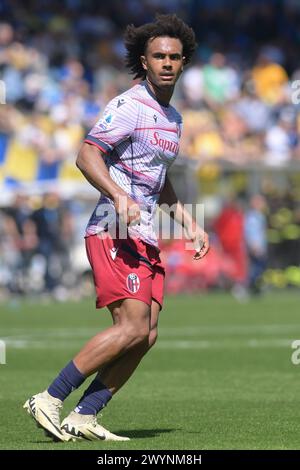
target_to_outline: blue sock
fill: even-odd
[[[108,402],[112,397],[112,394],[108,388],[96,377],[91,383],[84,393],[84,394],[79,401],[75,409],[77,413],[85,415],[96,415],[101,409],[105,407]]]
[[[48,392],[50,395],[63,401],[72,391],[76,389],[85,381],[86,377],[78,370],[73,361],[70,361],[65,368],[61,370],[59,374],[49,387]]]

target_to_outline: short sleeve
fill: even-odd
[[[95,145],[102,151],[107,154],[109,152],[115,147],[123,141],[129,138],[135,130],[138,117],[138,104],[130,98],[121,96],[113,99],[106,107],[102,116],[91,130],[85,139],[85,142]]]

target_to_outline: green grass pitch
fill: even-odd
[[[80,302],[42,304],[25,302],[0,305],[0,338],[6,342],[6,365],[0,365],[0,449],[137,449],[141,450],[170,449],[300,449],[300,443],[300,367],[292,364],[292,340],[300,339],[299,294],[295,292],[273,293],[240,305],[230,295],[220,294],[168,297],[160,321],[159,340],[130,380],[111,402],[103,414],[102,423],[111,431],[132,437],[131,441],[118,443],[100,442],[54,443],[45,437],[21,407],[30,395],[43,390],[86,341],[90,337],[110,324],[110,315],[106,310],[96,311],[92,300]],[[63,416],[71,410],[83,390],[84,385],[66,400]]]

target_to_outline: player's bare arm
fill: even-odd
[[[104,162],[102,151],[95,146],[84,142],[77,156],[76,164],[87,180],[98,190],[106,195],[114,202],[117,213],[119,214],[124,222],[128,224],[136,223],[140,221],[140,209],[137,203],[130,198],[123,189],[114,182],[110,176],[107,168]]]
[[[178,198],[171,182],[167,175],[164,187],[160,196],[159,205],[166,204],[170,207],[176,205],[176,209],[175,212],[171,212],[170,215],[175,220],[184,227],[187,236],[193,243],[195,247],[196,252],[193,258],[196,260],[203,258],[209,250],[209,238],[207,233],[200,227],[189,213],[184,207],[181,203]]]

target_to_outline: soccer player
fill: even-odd
[[[125,35],[125,43],[127,50],[127,65],[136,78],[142,78],[141,82],[111,101],[107,106],[103,115],[88,134],[80,150],[76,164],[89,182],[101,193],[99,201],[88,223],[86,234],[87,253],[93,272],[97,296],[97,308],[107,307],[112,315],[113,325],[92,338],[60,373],[45,391],[29,398],[24,406],[36,421],[54,438],[60,440],[125,440],[129,439],[111,433],[97,422],[96,417],[99,412],[130,377],[143,357],[156,342],[158,318],[163,302],[164,269],[160,260],[153,220],[157,203],[175,207],[174,218],[181,223],[195,247],[194,259],[201,259],[209,249],[208,236],[179,202],[167,174],[168,169],[177,156],[182,123],[181,116],[169,103],[176,83],[184,67],[190,60],[195,47],[194,31],[175,15],[159,15],[155,22],[138,27],[128,26]],[[84,393],[77,406],[61,424],[59,414],[63,401],[94,372],[96,376]]]

